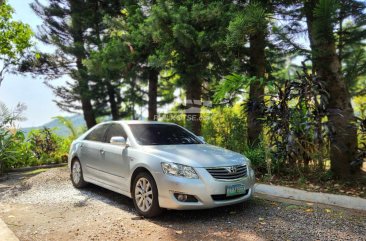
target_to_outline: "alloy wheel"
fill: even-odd
[[[78,184],[80,182],[81,174],[81,167],[79,162],[77,161],[76,160],[73,164],[72,172],[72,176],[74,183]]]
[[[146,178],[142,177],[136,182],[135,189],[135,195],[136,203],[138,207],[141,211],[146,212],[150,209],[153,204],[153,192],[152,187],[150,183]]]

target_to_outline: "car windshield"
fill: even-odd
[[[138,144],[143,145],[165,145],[188,144],[202,144],[203,142],[198,138],[187,131],[183,128],[176,125],[168,124],[128,124]]]

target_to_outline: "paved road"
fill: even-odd
[[[92,185],[81,191],[74,189],[68,179],[68,173],[66,168],[56,168],[21,181],[11,180],[2,184],[0,191],[0,216],[21,240],[366,240],[366,214],[343,209],[305,204],[291,204],[287,202],[268,201],[260,198],[256,198],[242,205],[199,211],[167,211],[160,217],[153,219],[142,219],[136,215],[131,201],[127,198],[99,187]]]

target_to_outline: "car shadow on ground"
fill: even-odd
[[[92,184],[88,184],[87,186],[81,189],[80,190],[81,194],[86,196],[85,202],[91,199],[96,199],[105,203],[111,205],[118,207],[124,210],[125,211],[131,212],[130,209],[133,208],[133,200],[121,194],[117,193],[96,185]],[[72,185],[71,183],[70,181],[70,185]]]
[[[219,219],[224,220],[230,218],[230,219],[238,215],[243,215],[255,213],[262,213],[254,210],[263,209],[268,201],[256,198],[254,198],[243,203],[215,208],[198,210],[164,210],[162,214],[157,217],[148,219],[150,221],[168,226],[175,223],[185,224],[183,223],[201,222],[205,220]],[[123,195],[93,184],[90,184],[81,190],[81,193],[86,196],[85,202],[94,198],[107,204],[112,205],[137,216],[139,216],[135,209],[132,199],[129,198]]]

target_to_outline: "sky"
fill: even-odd
[[[50,88],[45,85],[43,77],[33,78],[30,76],[15,75],[7,74],[0,87],[0,101],[4,103],[11,109],[15,107],[20,102],[26,104],[27,108],[24,114],[27,120],[19,123],[20,127],[40,126],[50,121],[52,117],[60,115],[66,116],[72,114],[61,111],[53,101],[54,96]],[[34,0],[8,0],[8,2],[15,10],[15,14],[13,15],[13,19],[21,21],[30,25],[33,31],[37,32],[37,25],[41,25],[41,20],[35,15],[29,5]],[[53,81],[54,84],[60,84],[64,83],[67,77],[66,77]],[[46,46],[41,46],[43,51],[49,47]]]

